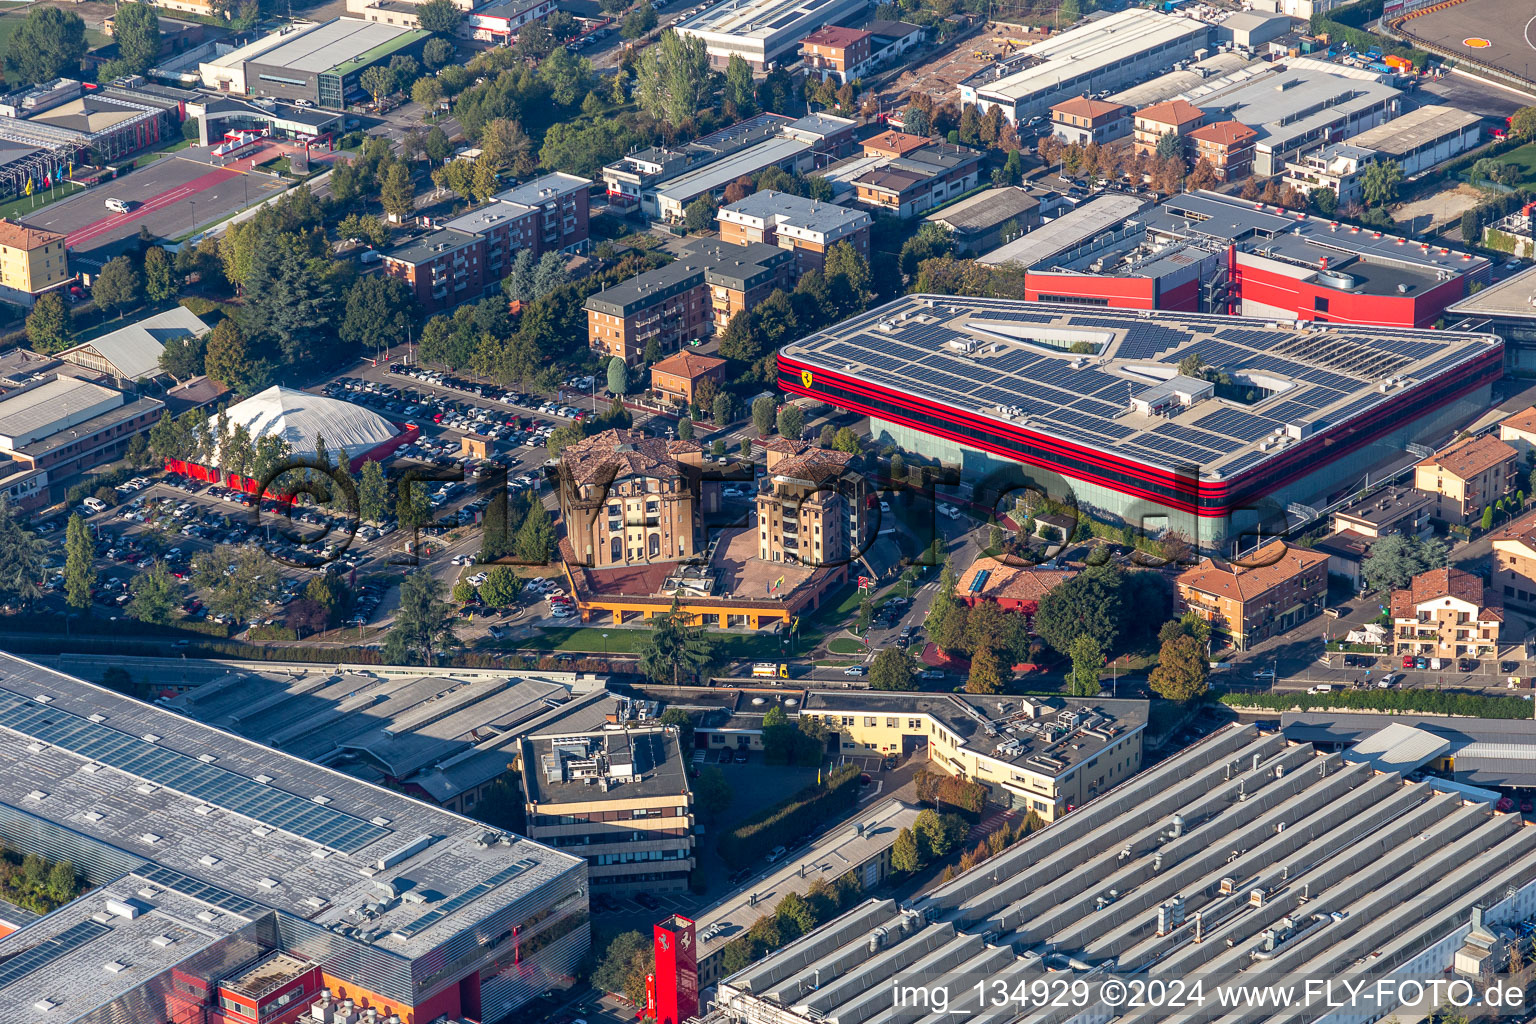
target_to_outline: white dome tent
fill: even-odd
[[[315,438],[322,438],[332,458],[343,449],[351,462],[355,462],[373,452],[388,453],[402,436],[402,429],[383,417],[356,404],[279,386],[273,386],[229,408],[226,417],[229,427],[244,425],[253,442],[267,436],[279,436],[286,442],[292,455],[302,457],[315,455]],[[212,425],[217,430],[216,416]]]

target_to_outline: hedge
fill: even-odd
[[[1293,693],[1244,694],[1228,693],[1219,698],[1222,703],[1235,708],[1281,711],[1349,710],[1405,714],[1425,714],[1497,719],[1527,719],[1532,717],[1532,702],[1519,697],[1493,696],[1464,692],[1408,689],[1404,690],[1349,690],[1325,694]]]
[[[752,863],[776,846],[783,845],[854,806],[858,792],[860,771],[856,764],[848,764],[834,770],[827,776],[825,785],[808,786],[719,838],[718,847],[721,857],[735,869]]]

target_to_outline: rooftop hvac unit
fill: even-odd
[[[1249,898],[1250,906],[1257,908],[1263,906],[1265,902],[1265,893],[1263,889],[1259,888],[1255,888],[1250,891]]]

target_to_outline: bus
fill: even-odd
[[[753,664],[752,673],[752,678],[789,678],[788,665],[784,663],[761,662]]]

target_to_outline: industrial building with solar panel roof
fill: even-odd
[[[306,1010],[315,1021],[422,1024],[446,1016],[496,1021],[575,974],[590,945],[586,861],[11,656],[0,658],[0,833],[12,849],[75,865],[88,893],[0,938],[0,1024],[231,1021],[284,1024]]]
[[[1370,472],[1411,462],[1413,449],[1445,440],[1489,405],[1491,384],[1502,373],[1503,343],[1492,334],[1327,324],[934,295],[910,295],[783,347],[778,357],[780,387],[869,417],[873,438],[960,468],[961,486],[989,499],[1024,482],[1097,515],[1154,531],[1173,528],[1213,550],[1237,534],[1283,529],[1288,505],[1319,503],[1358,487]],[[1181,375],[1180,364],[1196,354],[1211,379]]]

